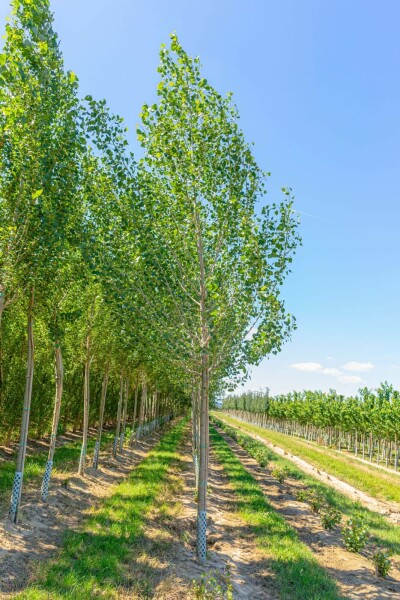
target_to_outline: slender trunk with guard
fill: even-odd
[[[125,436],[126,423],[127,413],[127,408],[129,393],[129,378],[126,378],[125,383],[125,396],[123,410],[122,422],[120,439],[119,442],[119,452],[122,453],[123,449],[124,442]]]
[[[124,383],[123,376],[121,373],[120,380],[120,389],[118,405],[117,410],[117,416],[116,429],[113,447],[113,453],[114,459],[117,455],[118,449],[118,445],[120,433],[121,419],[122,406],[123,398],[123,389]]]
[[[84,374],[84,409],[83,430],[82,445],[80,458],[78,472],[79,475],[84,476],[86,466],[87,444],[88,437],[89,417],[90,391],[90,334],[88,334],[86,342],[86,356]]]
[[[4,286],[0,283],[0,407],[2,406],[3,396],[4,375],[3,370],[3,353],[2,346],[3,348],[2,341],[2,317],[5,307],[5,290]]]
[[[206,278],[200,217],[195,200],[194,207],[194,216],[197,240],[197,251],[199,263],[200,286],[199,290],[200,294],[200,314],[201,340],[201,380],[200,403],[199,410],[200,414],[199,433],[199,466],[198,489],[197,532],[197,560],[200,565],[205,565],[206,561],[207,539],[207,500],[208,465],[209,445],[209,334],[207,319],[206,303],[207,297]]]
[[[43,502],[46,502],[48,497],[50,481],[52,472],[54,455],[56,446],[56,442],[61,406],[63,390],[63,378],[64,374],[62,357],[62,353],[59,340],[55,342],[55,373],[56,389],[53,416],[51,436],[48,456],[41,488],[41,498]]]
[[[25,389],[21,429],[16,465],[16,469],[13,484],[9,514],[11,521],[17,523],[21,494],[27,444],[32,391],[34,368],[34,346],[33,323],[34,291],[32,287],[29,303],[28,312],[28,342],[27,365]]]
[[[135,431],[135,427],[137,411],[138,397],[138,392],[139,388],[138,383],[135,388],[134,401],[134,407],[132,423],[132,432],[130,441],[130,445],[133,446],[136,438]]]
[[[96,441],[95,446],[93,464],[94,469],[98,468],[99,455],[101,444],[102,431],[103,427],[105,405],[107,393],[108,382],[110,366],[109,360],[106,365],[105,371],[102,384],[102,388],[100,405],[99,414],[99,421]]]
[[[137,440],[141,439],[143,432],[144,425],[145,407],[147,400],[147,385],[145,382],[142,387],[141,401],[140,410],[139,423],[138,425],[136,438]]]

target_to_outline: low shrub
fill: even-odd
[[[313,491],[313,492],[309,494],[308,500],[310,504],[312,512],[316,513],[314,514],[319,514],[324,506],[325,506],[325,499],[323,495],[319,492],[317,491]]]
[[[301,489],[296,492],[296,499],[299,501],[303,502],[307,502],[309,498],[310,494],[310,491],[306,489]]]
[[[360,552],[366,545],[368,538],[368,531],[365,523],[365,519],[361,513],[356,513],[347,521],[346,526],[342,529],[343,538],[346,549],[352,552]]]
[[[389,572],[391,568],[391,561],[389,557],[390,555],[387,550],[377,549],[373,551],[372,560],[375,566],[375,572],[377,576],[385,577]]]
[[[341,523],[342,518],[342,514],[337,509],[333,508],[329,508],[321,515],[321,519],[323,527],[328,530],[331,530]]]
[[[283,483],[289,474],[289,472],[287,468],[286,467],[282,468],[278,467],[274,467],[272,470],[271,474],[280,482],[278,483]]]

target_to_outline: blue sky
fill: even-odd
[[[159,47],[175,29],[188,53],[201,56],[205,76],[220,92],[232,91],[241,116],[241,125],[248,139],[255,142],[255,150],[260,166],[273,173],[269,183],[269,199],[277,200],[281,185],[291,185],[296,196],[296,209],[301,212],[303,245],[296,258],[284,291],[287,307],[297,318],[298,328],[279,356],[266,360],[255,370],[246,390],[269,386],[273,394],[306,387],[326,390],[332,387],[350,395],[361,385],[376,386],[385,378],[400,388],[400,284],[399,203],[400,147],[400,38],[398,31],[400,4],[397,0],[374,1],[368,0],[168,0],[53,0],[52,5],[67,67],[78,74],[82,92],[106,98],[114,111],[124,116],[130,128],[133,146],[137,148],[133,134],[142,103],[154,100]],[[3,24],[9,3],[0,0],[0,19]]]

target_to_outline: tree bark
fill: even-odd
[[[41,488],[41,498],[43,502],[47,501],[55,451],[57,434],[60,414],[63,390],[63,378],[64,374],[62,357],[62,353],[59,340],[55,342],[55,371],[56,389],[51,436],[50,440],[49,453]]]
[[[197,240],[197,251],[199,263],[200,287],[200,314],[201,340],[201,391],[200,395],[199,458],[198,499],[197,524],[197,560],[200,565],[205,565],[206,561],[207,525],[207,504],[206,500],[207,496],[208,468],[209,442],[209,357],[208,353],[209,343],[209,334],[206,307],[207,294],[202,235],[200,217],[195,200],[194,207],[194,216]]]
[[[121,372],[120,381],[120,390],[118,406],[117,411],[117,418],[115,438],[114,437],[113,454],[114,458],[117,456],[121,422],[121,415],[123,396],[123,384],[124,382],[122,373]]]
[[[125,435],[126,424],[127,412],[127,408],[129,393],[129,378],[127,377],[125,381],[125,396],[123,409],[122,424],[121,433],[119,443],[119,452],[122,454]]]
[[[0,408],[3,400],[3,387],[4,383],[3,364],[2,336],[2,317],[5,306],[5,291],[4,286],[0,283]]]
[[[86,464],[87,444],[88,435],[89,415],[90,391],[90,332],[87,336],[86,345],[86,357],[84,375],[84,409],[83,432],[82,446],[79,464],[78,474],[84,477]]]
[[[110,366],[109,360],[106,365],[105,371],[103,379],[101,397],[99,413],[99,420],[97,436],[95,447],[93,463],[94,470],[98,468],[99,453],[100,451],[102,433],[104,417],[104,412],[107,393],[108,382]]]
[[[133,446],[136,438],[135,431],[135,425],[137,412],[138,396],[139,387],[138,382],[135,387],[134,404],[134,408],[132,424],[132,432],[130,441],[130,445]]]
[[[141,402],[140,410],[139,423],[137,430],[137,434],[136,439],[138,440],[142,437],[143,427],[145,406],[147,399],[147,385],[145,382],[142,387]]]
[[[26,448],[28,436],[29,422],[32,393],[33,378],[34,370],[34,344],[33,321],[34,295],[34,289],[32,288],[29,302],[28,313],[28,345],[27,364],[26,379],[20,439],[16,464],[16,470],[14,478],[9,515],[11,521],[17,523],[19,510],[26,453]]]

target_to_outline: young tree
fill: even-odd
[[[52,17],[47,0],[14,0],[11,20],[6,29],[6,41],[0,60],[0,105],[2,141],[0,155],[1,168],[0,189],[1,202],[0,259],[0,321],[3,310],[19,296],[28,296],[28,349],[26,382],[20,441],[10,511],[10,519],[17,521],[23,475],[29,422],[34,365],[33,321],[35,307],[43,290],[49,287],[62,261],[64,245],[68,235],[75,204],[76,183],[79,171],[77,157],[81,143],[77,126],[76,82],[73,73],[65,73],[56,35],[52,28]]]
[[[138,136],[146,152],[140,167],[140,182],[152,231],[146,238],[148,261],[148,298],[152,288],[157,294],[148,306],[149,318],[154,323],[166,321],[166,346],[175,347],[175,357],[189,378],[194,376],[200,390],[199,409],[198,550],[198,561],[204,565],[206,553],[206,494],[208,471],[208,414],[210,382],[245,371],[247,363],[256,363],[266,354],[278,351],[293,327],[293,320],[285,311],[278,294],[299,240],[290,195],[285,189],[284,202],[263,207],[257,217],[256,202],[263,196],[265,174],[260,170],[238,126],[238,115],[230,96],[222,98],[201,75],[199,58],[190,58],[172,34],[170,51],[162,47],[158,104],[142,107],[142,125],[138,130]]]

